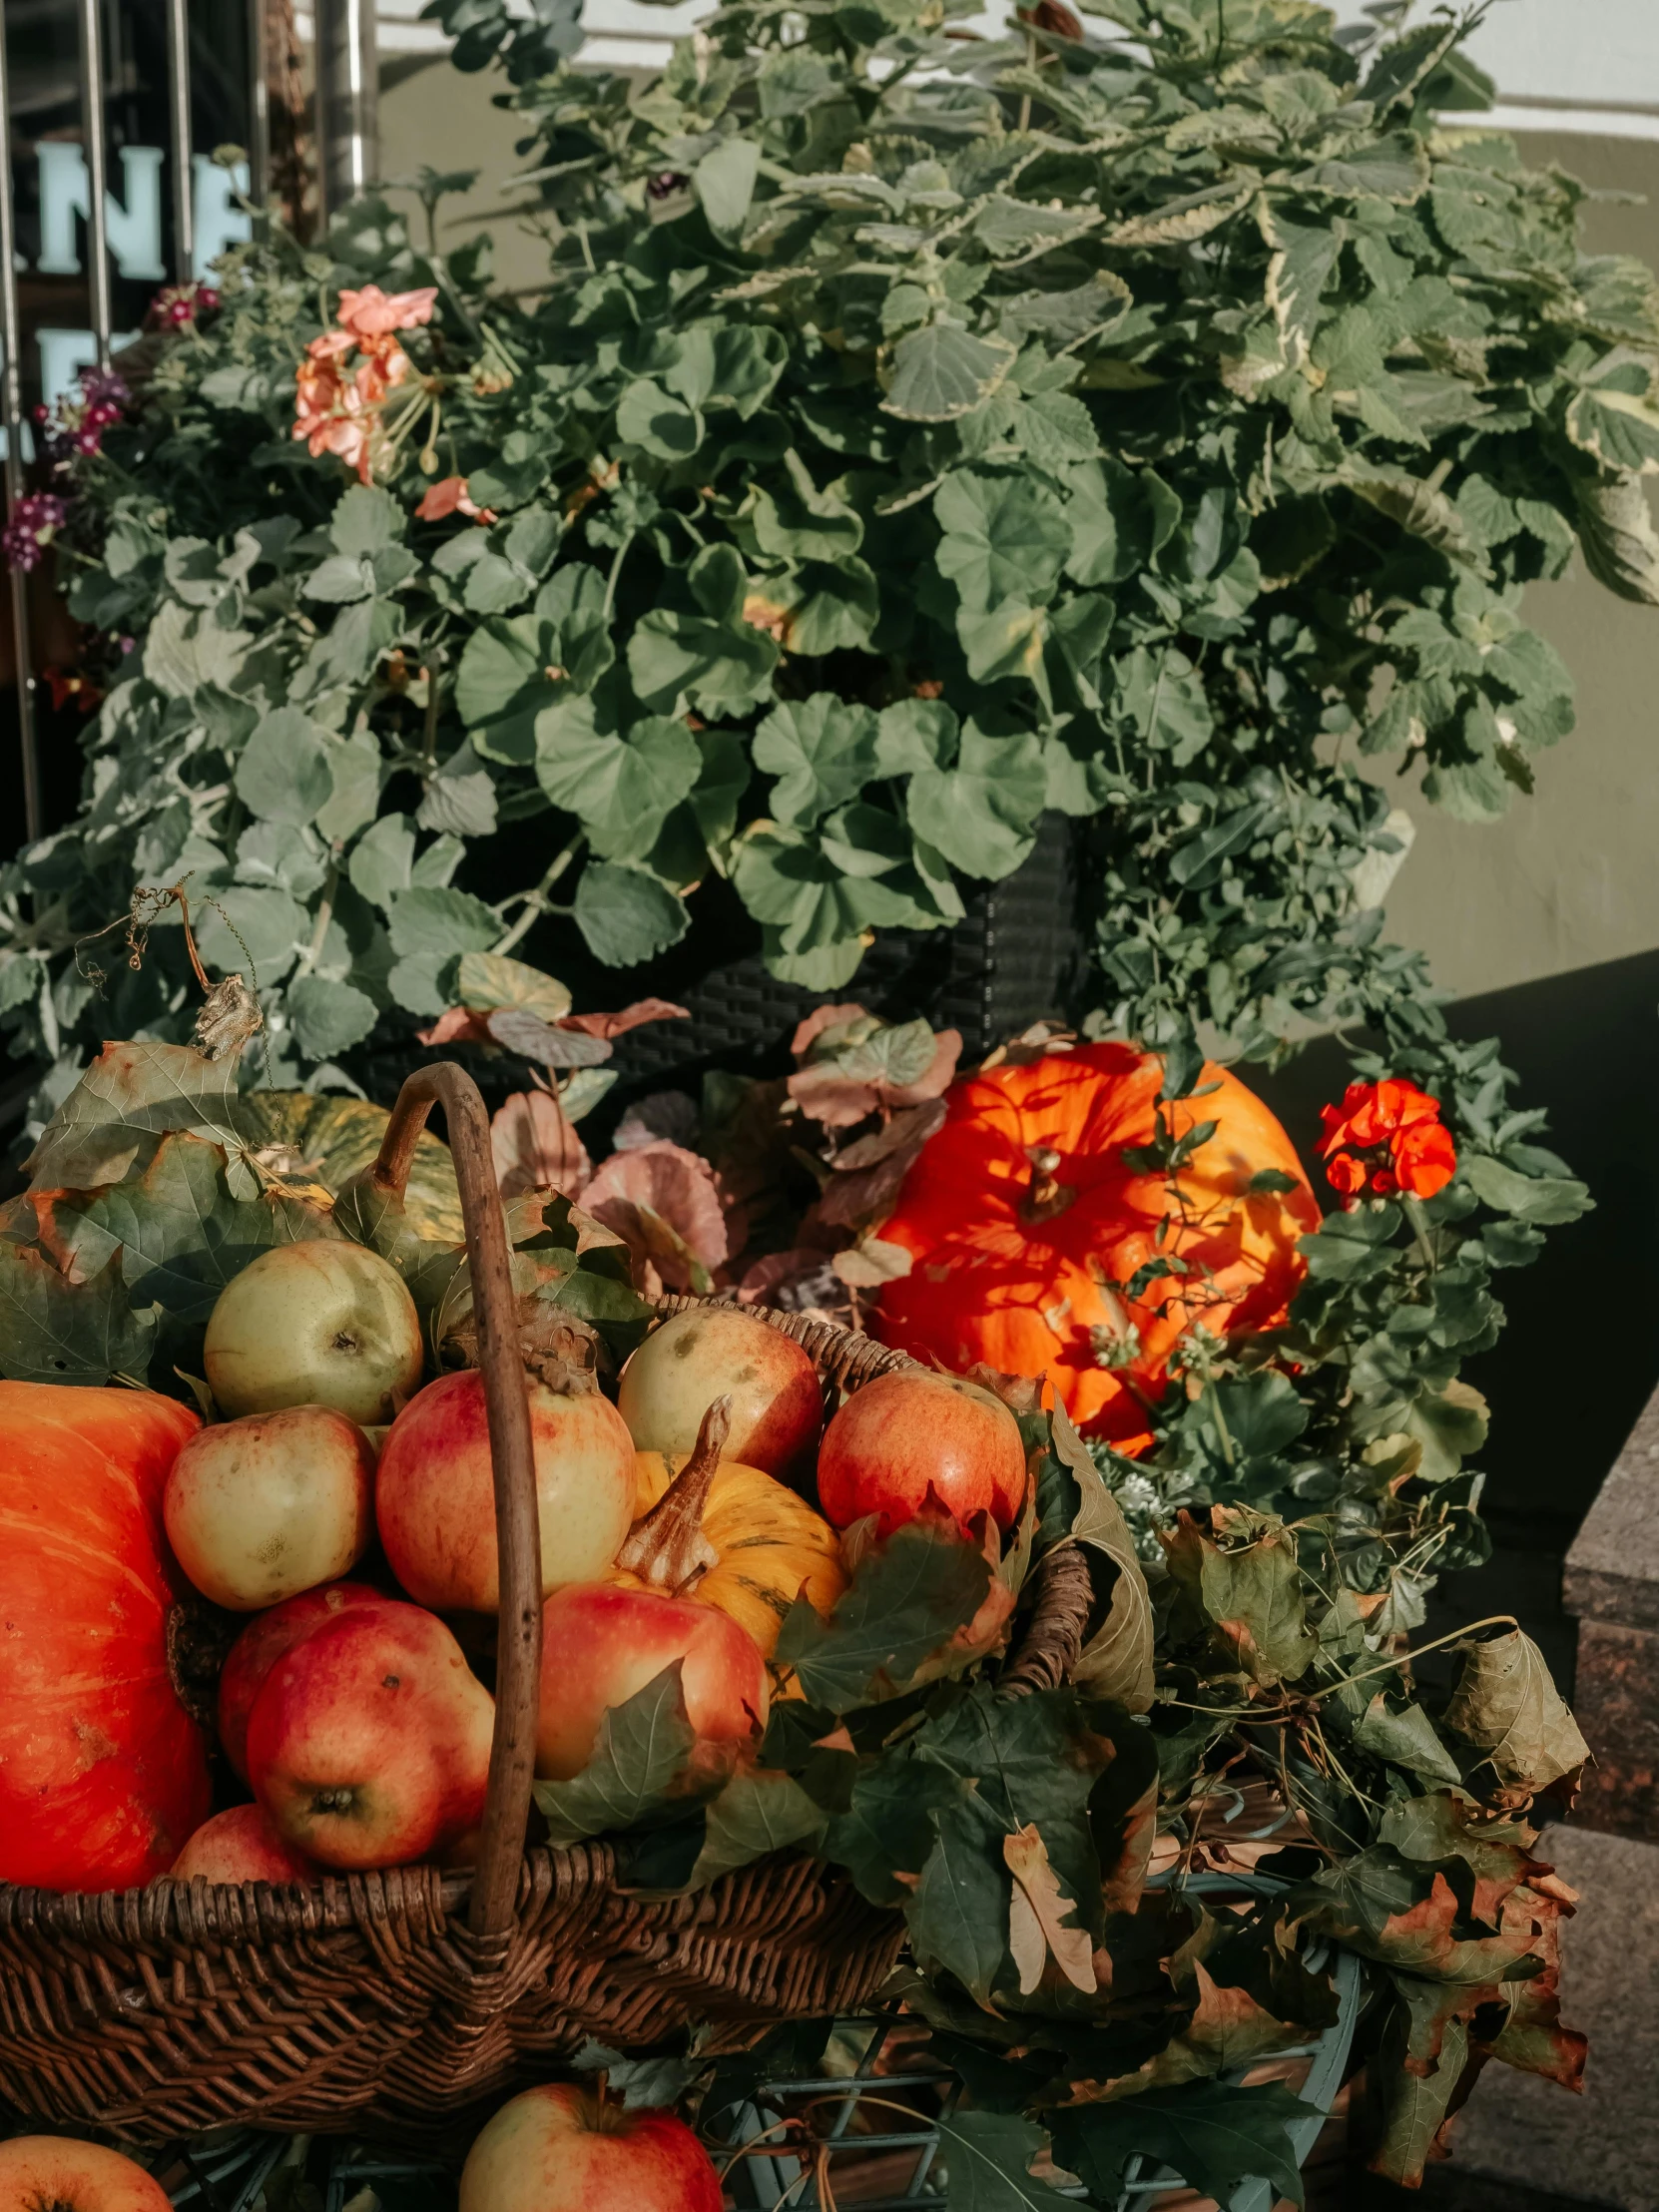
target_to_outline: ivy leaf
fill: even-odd
[[[650,959],[682,939],[691,923],[684,901],[655,877],[635,868],[595,861],[585,866],[574,900],[574,918],[591,953],[608,967],[629,967]]]
[[[591,1760],[579,1776],[564,1782],[537,1782],[534,1793],[555,1848],[594,1836],[627,1832],[685,1799],[688,1769],[698,1740],[687,1716],[681,1678],[683,1662],[677,1659],[622,1704],[606,1711]]]
[[[1116,2102],[1089,2105],[1055,2116],[1055,2150],[1062,2164],[1078,2173],[1096,2195],[1111,2203],[1120,2195],[1129,2161],[1137,2154],[1167,2164],[1202,2195],[1226,2204],[1243,2181],[1263,2178],[1298,2208],[1305,2202],[1298,2150],[1290,2129],[1319,2119],[1317,2113],[1279,2082],[1243,2088],[1213,2080],[1186,2084],[1174,2089],[1152,2089]]]
[[[955,1632],[973,1620],[990,1590],[991,1571],[979,1549],[956,1530],[918,1519],[903,1524],[865,1554],[828,1621],[801,1598],[785,1618],[776,1654],[778,1663],[795,1671],[808,1698],[838,1714],[905,1687]]]
[[[1468,1648],[1457,1687],[1444,1713],[1444,1726],[1483,1752],[1502,1785],[1535,1793],[1579,1769],[1590,1754],[1570,1712],[1556,1690],[1540,1650],[1518,1628]]]
[[[132,1310],[119,1255],[112,1255],[100,1272],[82,1284],[69,1283],[40,1251],[0,1239],[0,1375],[12,1381],[93,1386],[107,1384],[116,1374],[142,1380],[146,1376],[156,1331],[155,1315]]]

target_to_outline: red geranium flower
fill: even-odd
[[[1341,1106],[1323,1107],[1324,1139],[1321,1148],[1331,1185],[1352,1203],[1366,1192],[1384,1198],[1402,1194],[1421,1199],[1433,1196],[1451,1180],[1457,1162],[1451,1135],[1439,1124],[1440,1102],[1398,1078],[1374,1083],[1355,1082],[1349,1086]]]

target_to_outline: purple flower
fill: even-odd
[[[28,571],[39,563],[45,545],[68,518],[67,502],[53,494],[36,492],[21,495],[0,535],[0,552],[11,569]]]

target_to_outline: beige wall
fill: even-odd
[[[1561,652],[1578,682],[1578,729],[1553,752],[1535,757],[1537,791],[1494,826],[1452,824],[1416,796],[1410,779],[1390,785],[1418,829],[1387,905],[1391,933],[1428,953],[1435,979],[1460,997],[1659,947],[1659,611],[1621,603],[1574,566],[1567,578],[1529,593],[1527,612]],[[1650,206],[1594,205],[1585,210],[1588,250],[1632,254],[1659,266],[1659,142],[1537,135],[1520,142],[1535,165],[1558,164],[1598,191],[1647,195]]]
[[[1628,607],[1576,570],[1567,580],[1534,591],[1529,610],[1572,668],[1579,687],[1579,728],[1574,736],[1538,760],[1536,797],[1516,800],[1504,821],[1484,828],[1450,823],[1416,796],[1414,776],[1389,785],[1416,825],[1418,836],[1388,899],[1392,933],[1427,952],[1437,981],[1461,997],[1659,946],[1659,610]],[[384,65],[381,108],[382,168],[388,178],[411,173],[423,162],[437,169],[478,167],[481,180],[469,195],[445,203],[443,239],[455,245],[484,227],[496,238],[498,280],[512,286],[535,286],[545,266],[544,249],[514,210],[524,199],[503,186],[520,166],[518,120],[489,104],[501,80],[493,71],[463,77],[441,59],[397,59]],[[1539,167],[1557,162],[1599,192],[1646,195],[1651,205],[1598,204],[1585,211],[1589,250],[1631,253],[1659,266],[1659,141],[1538,135],[1522,142]]]

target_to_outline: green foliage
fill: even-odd
[[[1627,597],[1659,598],[1659,556],[1638,487],[1659,462],[1654,291],[1637,265],[1579,253],[1572,181],[1526,171],[1501,135],[1435,119],[1481,98],[1450,21],[1339,39],[1318,9],[1107,7],[1108,36],[1020,26],[1000,41],[965,40],[915,0],[806,21],[728,5],[648,88],[570,68],[575,11],[511,15],[501,0],[441,0],[461,67],[503,66],[551,222],[550,288],[528,308],[488,296],[486,253],[423,257],[384,206],[354,205],[310,255],[276,234],[230,257],[220,315],[166,352],[133,423],[82,469],[73,611],[113,639],[132,638],[93,734],[84,820],[13,864],[0,996],[20,1051],[78,1061],[99,1032],[183,1036],[191,1014],[179,941],[170,930],[96,1002],[65,948],[121,913],[136,881],[191,877],[230,917],[205,926],[218,965],[257,965],[282,1079],[364,1066],[367,1049],[456,1002],[458,960],[520,943],[555,973],[573,941],[612,965],[644,962],[685,934],[710,874],[731,876],[781,976],[838,990],[880,928],[948,926],[968,884],[1017,866],[1045,807],[1087,823],[1100,1022],[1182,1052],[1205,1020],[1247,1057],[1278,1052],[1298,1020],[1371,1022],[1392,1055],[1447,1060],[1418,961],[1380,939],[1379,889],[1399,849],[1376,768],[1391,756],[1462,819],[1499,814],[1572,719],[1567,672],[1518,612],[1525,582],[1560,572],[1574,549]],[[371,445],[371,485],[291,438],[295,367],[346,284],[440,288]],[[464,476],[481,515],[413,516],[434,475]]]

